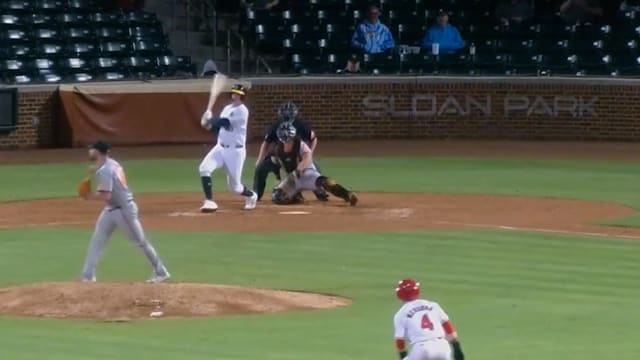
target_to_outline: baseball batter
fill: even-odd
[[[404,279],[399,282],[395,290],[398,298],[404,303],[394,317],[394,334],[396,346],[401,360],[464,360],[464,355],[454,327],[448,316],[438,303],[432,301],[420,299],[420,284],[412,279]],[[411,346],[409,353],[405,350],[405,341],[409,342]]]
[[[206,109],[204,116],[207,120],[205,128],[218,134],[216,145],[206,155],[199,166],[202,187],[205,199],[200,209],[204,214],[214,212],[219,208],[213,199],[212,180],[211,176],[214,171],[222,167],[226,169],[228,186],[230,190],[245,197],[245,210],[251,210],[256,207],[257,199],[256,193],[250,190],[241,183],[242,172],[246,156],[246,136],[249,114],[249,110],[243,102],[246,91],[244,87],[238,84],[233,86],[231,90],[231,103],[224,107],[218,118],[214,119],[210,109]]]
[[[280,173],[281,167],[273,151],[273,147],[278,143],[277,130],[283,122],[289,122],[296,128],[297,134],[310,148],[313,155],[318,143],[318,139],[315,133],[309,125],[298,117],[299,110],[297,105],[292,101],[286,101],[279,106],[278,111],[278,120],[270,126],[265,135],[257,156],[256,167],[254,174],[254,181],[253,190],[258,194],[258,202],[262,197],[265,191],[267,176],[272,172],[276,175],[277,181],[281,180]],[[328,201],[328,195],[324,189],[315,189],[314,193],[317,199],[321,201]],[[318,168],[317,162],[313,164]]]
[[[99,141],[90,146],[88,157],[96,162],[95,170],[96,192],[88,194],[85,199],[104,201],[105,205],[97,221],[93,235],[91,239],[82,274],[82,281],[89,282],[96,282],[96,267],[106,244],[115,229],[118,228],[125,232],[129,239],[142,250],[153,268],[153,276],[146,282],[157,283],[170,279],[170,275],[153,247],[146,238],[141,224],[138,217],[138,207],[128,186],[125,173],[121,165],[115,160],[109,157],[110,144]]]
[[[276,147],[275,152],[278,160],[288,176],[274,188],[272,196],[272,201],[277,204],[290,204],[300,202],[300,193],[305,190],[310,190],[323,189],[335,196],[340,198],[354,206],[358,203],[358,198],[355,193],[348,190],[330,178],[319,173],[313,162],[312,152],[308,145],[296,135],[296,128],[291,124],[287,122],[281,124],[277,132],[280,143]]]

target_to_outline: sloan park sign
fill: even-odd
[[[570,116],[576,118],[591,117],[598,116],[594,108],[598,100],[598,97],[570,96],[541,96],[507,95],[496,101],[496,96],[488,95],[477,96],[465,95],[438,95],[426,93],[421,93],[408,96],[394,95],[370,95],[363,98],[362,103],[364,115],[370,117],[412,117],[417,118],[442,116],[446,115],[463,116],[489,116],[499,114],[505,117],[521,115],[530,116]]]

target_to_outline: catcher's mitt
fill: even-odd
[[[78,196],[82,198],[87,198],[91,191],[91,179],[90,177],[86,177],[78,184],[77,189]]]

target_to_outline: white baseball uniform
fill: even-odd
[[[227,182],[230,190],[241,195],[245,188],[241,181],[244,162],[246,158],[246,136],[249,114],[248,108],[243,104],[236,105],[228,104],[221,112],[219,117],[229,119],[230,125],[227,129],[221,127],[218,133],[217,144],[213,147],[203,159],[199,167],[200,176],[210,176],[217,169],[224,167],[227,174]]]
[[[409,353],[405,359],[408,360],[451,360],[451,348],[449,343],[446,339],[446,334],[443,324],[448,323],[449,319],[447,315],[438,303],[426,300],[418,299],[405,303],[394,316],[394,335],[396,339],[408,341],[411,347]]]

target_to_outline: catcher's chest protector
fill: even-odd
[[[276,152],[278,158],[283,168],[285,169],[286,173],[290,173],[296,170],[298,164],[301,159],[300,154],[300,139],[296,138],[293,143],[292,151],[288,152],[284,152],[284,144],[280,143],[277,145]]]

